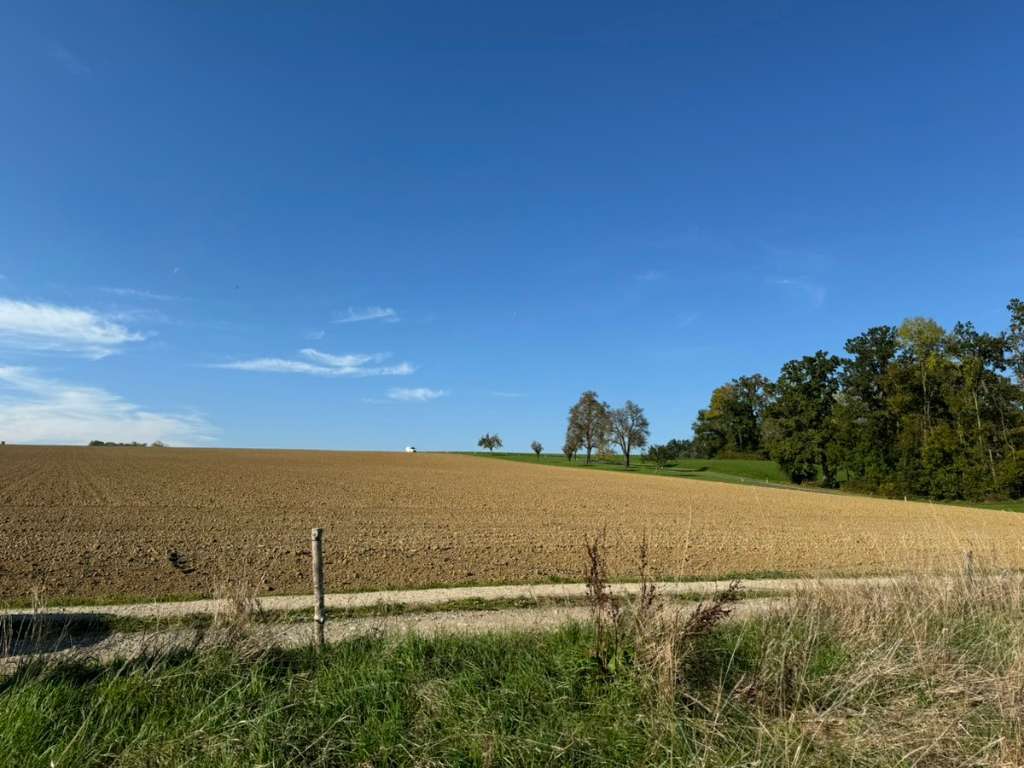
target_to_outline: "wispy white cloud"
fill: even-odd
[[[438,390],[422,387],[417,388],[391,388],[388,393],[388,398],[392,400],[405,401],[425,402],[439,398],[447,394],[446,390]]]
[[[166,314],[158,309],[133,307],[133,308],[107,313],[105,316],[108,321],[129,325],[136,324],[167,324],[172,322],[171,318]],[[147,331],[146,339],[150,339],[150,335]]]
[[[318,375],[330,375],[330,369],[300,361],[295,361],[278,358],[257,358],[254,359],[215,364],[210,367],[255,372],[292,373]]]
[[[174,414],[153,412],[100,388],[78,386],[39,377],[29,368],[0,366],[0,437],[10,443],[40,443],[83,444],[95,439],[117,442],[151,442],[159,440],[172,445],[196,445],[213,442],[216,430],[200,416],[195,414]]]
[[[766,280],[770,284],[780,287],[803,298],[816,308],[823,305],[827,296],[827,289],[824,285],[804,277],[783,277]]]
[[[363,366],[370,362],[377,363],[383,362],[389,355],[385,353],[357,354],[337,355],[326,353],[310,348],[300,350],[301,355],[317,363],[338,368],[350,368]]]
[[[113,287],[104,287],[99,290],[121,297],[163,302],[172,301],[182,301],[181,297],[142,290],[129,288]]]
[[[331,377],[357,377],[407,375],[415,371],[415,367],[406,362],[386,366],[380,364],[391,355],[384,353],[336,355],[322,352],[311,348],[304,348],[299,353],[306,360],[293,360],[278,358],[260,358],[216,364],[213,367],[255,372],[289,373]]]
[[[140,341],[145,338],[143,334],[131,331],[113,318],[103,316],[89,309],[65,307],[42,303],[32,303],[0,298],[0,346],[42,352],[62,352],[98,359],[112,354],[123,344]]]
[[[47,48],[47,54],[67,71],[71,74],[79,77],[91,75],[93,70],[86,61],[62,44],[57,42],[53,42]]]
[[[397,312],[393,308],[387,307],[372,306],[361,309],[350,307],[343,313],[337,313],[334,318],[334,323],[349,323],[376,320],[382,320],[388,322],[398,322],[399,318]]]
[[[323,339],[326,335],[324,330],[316,330],[314,331],[310,331],[304,334],[305,338],[312,341],[318,341]]]

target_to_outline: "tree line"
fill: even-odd
[[[878,325],[846,341],[843,357],[821,351],[786,362],[775,381],[760,374],[739,377],[713,390],[708,406],[700,411],[693,425],[693,441],[675,441],[679,454],[703,457],[756,456],[772,458],[795,483],[815,481],[823,485],[886,494],[952,499],[1020,498],[1024,493],[1024,302],[1016,298],[1009,303],[1009,327],[996,335],[978,331],[971,322],[958,322],[949,331],[930,318],[909,318],[898,326]]]
[[[167,447],[166,444],[158,440],[149,444],[142,442],[118,442],[97,440],[93,440],[88,443],[88,447],[158,447]]]

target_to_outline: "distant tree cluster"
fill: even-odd
[[[98,440],[93,440],[88,443],[88,446],[95,447],[149,447],[147,443],[139,442],[110,442]],[[152,443],[152,447],[166,447],[159,441]]]
[[[630,466],[631,457],[635,450],[646,447],[650,432],[650,426],[642,408],[628,399],[622,408],[613,408],[600,400],[596,392],[587,390],[570,409],[563,454],[572,462],[580,451],[585,451],[587,464],[591,464],[595,451],[598,455],[608,452],[613,445],[621,451],[626,467]]]
[[[787,362],[774,382],[758,374],[737,378],[713,391],[708,407],[700,411],[693,426],[693,451],[700,456],[761,455],[774,459],[794,482],[820,480],[821,484],[883,493],[953,499],[1017,498],[1024,495],[1024,303],[1015,298],[1009,305],[1009,329],[996,335],[980,332],[970,322],[958,323],[949,332],[929,318],[910,318],[897,327],[880,325],[846,341],[844,358],[823,351]]]
[[[673,455],[671,450],[665,445],[652,444],[649,448],[645,455],[645,460],[655,464],[658,469],[663,469],[678,457]]]
[[[673,439],[662,445],[651,445],[645,455],[645,460],[655,464],[660,470],[681,458],[701,458],[693,440],[685,440]]]

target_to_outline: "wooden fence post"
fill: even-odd
[[[314,594],[314,621],[315,641],[318,648],[322,648],[325,643],[324,627],[325,623],[324,598],[323,538],[323,528],[313,528],[311,540],[312,546],[312,567]]]

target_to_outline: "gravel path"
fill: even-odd
[[[586,584],[525,584],[518,585],[482,586],[344,593],[334,593],[324,596],[327,609],[369,608],[400,605],[410,608],[423,608],[464,600],[563,599],[572,600],[586,597]],[[89,605],[44,608],[47,615],[93,614],[152,619],[181,617],[193,615],[222,613],[230,608],[227,600],[205,599],[179,602],[158,602],[112,605]],[[788,592],[803,588],[838,587],[893,584],[896,580],[890,577],[861,578],[777,579],[746,580],[742,582],[747,589]],[[729,581],[696,581],[692,582],[657,582],[655,586],[660,595],[709,595],[728,586]],[[312,609],[312,595],[268,596],[258,598],[260,609],[271,612]],[[612,585],[613,593],[624,595],[637,594],[640,588],[638,583],[621,583]],[[2,609],[0,615],[25,614],[26,609]]]
[[[336,642],[365,634],[390,635],[544,630],[589,618],[589,609],[576,603],[587,594],[584,584],[539,584],[331,594],[324,599],[328,607],[327,642]],[[44,656],[54,661],[65,659],[110,661],[183,648],[196,648],[224,643],[231,629],[179,626],[157,627],[134,632],[92,630],[88,622],[73,631],[62,629],[73,619],[115,617],[175,621],[188,616],[211,615],[231,610],[225,600],[200,600],[127,605],[58,607],[34,614],[21,610],[0,611],[0,673],[13,670],[26,656]],[[312,641],[311,622],[255,622],[246,628],[245,642],[257,648],[302,646]],[[896,578],[883,577],[839,579],[768,579],[744,582],[745,588],[759,592],[792,593],[801,589],[846,588],[897,584]],[[658,593],[668,596],[707,597],[729,585],[726,581],[656,583]],[[516,599],[542,599],[549,603],[535,607],[461,610],[436,607],[462,600],[500,601]],[[308,596],[273,596],[258,599],[263,612],[312,610],[312,599]],[[743,617],[781,603],[781,597],[748,598],[734,607],[734,617]],[[401,605],[402,613],[330,618],[330,609],[382,608]],[[613,584],[613,592],[625,596],[638,593],[638,583]],[[50,629],[41,639],[18,627],[40,627],[48,621]]]

